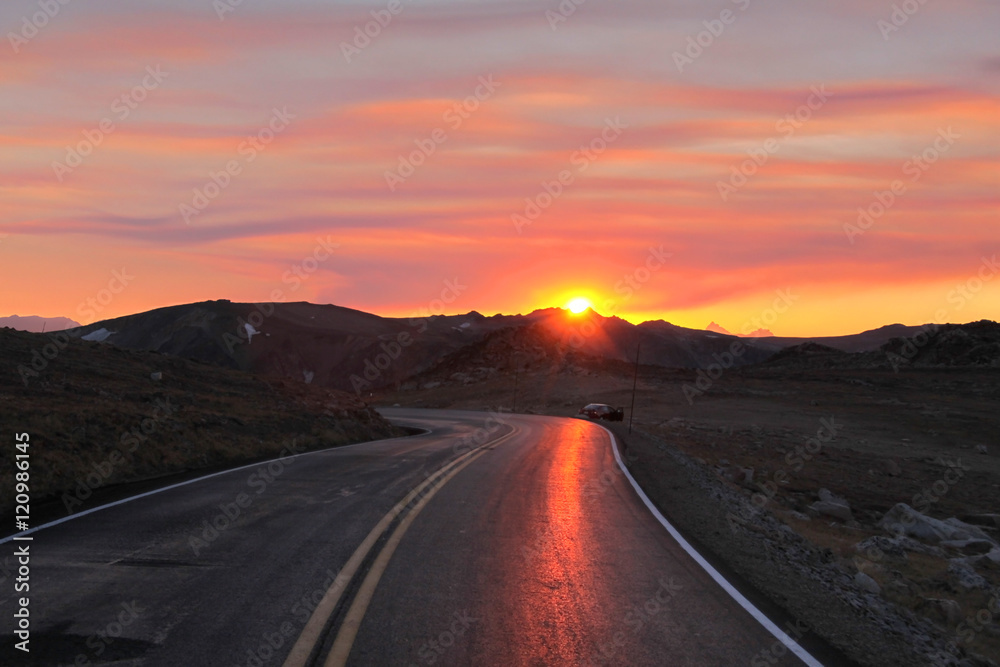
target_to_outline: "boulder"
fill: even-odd
[[[997,546],[989,540],[975,539],[967,539],[965,540],[946,540],[939,543],[940,547],[955,549],[969,555],[980,555],[987,554]]]
[[[992,542],[991,538],[978,528],[954,518],[950,518],[944,521],[927,516],[904,503],[898,503],[883,516],[879,523],[879,527],[894,535],[905,535],[931,543],[936,544],[943,541],[981,539]]]
[[[897,539],[884,536],[872,536],[856,544],[853,549],[863,557],[875,562],[885,560],[905,563],[908,559],[907,550]]]
[[[870,576],[862,572],[857,572],[854,577],[855,584],[861,589],[874,594],[878,594],[881,592],[881,588],[877,582]]]
[[[723,478],[729,481],[749,488],[753,488],[753,481],[755,472],[754,468],[746,468],[735,465],[731,465],[722,470],[721,474]]]
[[[844,521],[849,521],[853,520],[853,516],[848,505],[835,502],[820,500],[809,505],[809,509],[817,514],[829,516],[840,519]]]
[[[987,590],[990,588],[988,581],[982,576],[977,573],[969,562],[963,558],[958,558],[949,560],[948,571],[949,579],[963,589],[968,590],[974,590],[978,589]]]
[[[944,520],[946,524],[953,526],[961,532],[968,533],[970,537],[956,537],[951,539],[977,539],[986,541],[991,543],[996,544],[996,540],[984,530],[980,528],[964,522],[954,516]]]
[[[983,555],[968,557],[969,562],[978,566],[995,569],[1000,568],[1000,548],[994,548],[989,552]]]
[[[836,495],[824,488],[820,488],[817,493],[817,495],[820,501],[833,503],[848,506],[847,500]]]
[[[901,560],[900,555],[909,552],[919,553],[941,558],[946,558],[946,552],[939,547],[927,545],[905,536],[874,536],[866,539],[855,545],[855,550],[871,560],[887,557],[891,560]]]
[[[922,601],[918,606],[918,610],[925,615],[943,625],[950,626],[956,625],[962,621],[962,613],[961,608],[958,603],[950,599],[943,599],[929,598]]]

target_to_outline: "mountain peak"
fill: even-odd
[[[705,330],[726,335],[734,335],[720,325],[712,321],[709,325],[705,327]]]
[[[704,330],[725,335],[737,336],[745,338],[755,338],[772,337],[775,335],[769,330],[764,328],[760,328],[754,331],[747,333],[734,334],[713,321]]]
[[[774,333],[769,330],[764,328],[760,328],[756,330],[746,334],[740,334],[741,337],[754,338],[770,337],[774,337]]]

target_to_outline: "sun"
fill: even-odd
[[[591,302],[587,298],[581,297],[577,297],[570,300],[565,306],[573,313],[578,314],[582,313],[592,306]]]

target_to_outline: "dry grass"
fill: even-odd
[[[272,380],[152,353],[126,351],[103,344],[73,341],[25,386],[17,366],[29,367],[33,351],[51,342],[48,336],[1,329],[0,356],[7,361],[0,369],[0,402],[5,434],[28,432],[31,438],[31,495],[34,503],[58,496],[77,510],[93,489],[193,469],[224,466],[277,455],[292,445],[302,451],[400,434],[355,396],[290,381]],[[0,513],[13,511],[13,436],[0,451]],[[151,380],[152,372],[162,372],[161,380]]]

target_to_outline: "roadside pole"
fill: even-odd
[[[632,425],[634,413],[637,384],[637,380],[639,367],[639,361],[640,343],[637,342],[636,358],[634,376],[632,399],[630,411],[629,428],[629,434],[632,434]]]
[[[517,398],[518,386],[518,377],[519,369],[517,365],[515,365],[515,375],[513,405],[512,409],[512,413],[516,413]]]

